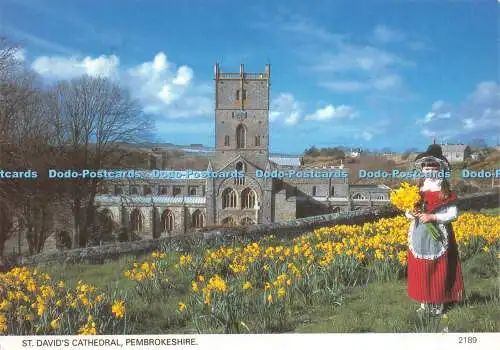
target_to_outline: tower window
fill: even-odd
[[[246,130],[244,126],[240,124],[236,129],[236,136],[237,148],[245,148],[246,142]]]
[[[260,146],[260,136],[255,136],[255,146]]]
[[[240,94],[240,90],[236,90],[236,100],[239,101],[241,96],[241,98],[242,100],[246,100],[246,90],[244,89],[242,90],[241,91],[241,95]]]
[[[226,135],[224,141],[224,146],[230,146],[230,140],[229,135]]]

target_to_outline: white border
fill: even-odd
[[[500,333],[373,333],[351,334],[293,334],[217,335],[149,335],[71,336],[6,336],[0,337],[0,350],[24,350],[32,348],[38,350],[70,350],[82,349],[97,350],[109,349],[134,350],[145,349],[149,350],[180,349],[214,349],[218,350],[283,349],[289,350],[320,349],[338,349],[359,350],[375,349],[434,350],[457,349],[498,349],[498,341]],[[126,345],[127,339],[156,339],[193,339],[196,345],[178,345],[138,346]],[[122,344],[122,346],[88,346],[76,345],[83,339],[88,340],[101,341],[114,339]],[[71,344],[67,346],[48,345],[36,346],[37,341],[56,342],[56,340],[62,341],[67,340]],[[32,346],[26,344],[31,340]]]

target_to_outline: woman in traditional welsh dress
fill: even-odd
[[[419,311],[428,308],[436,315],[443,313],[445,305],[460,301],[464,294],[462,275],[457,245],[451,222],[457,218],[456,193],[450,190],[449,182],[445,178],[438,176],[440,171],[445,171],[449,169],[449,163],[443,155],[440,145],[433,144],[423,153],[416,157],[416,166],[421,169],[423,177],[420,182],[420,194],[425,205],[423,211],[407,211],[406,215],[411,221],[408,237],[409,248],[408,257],[408,297],[421,303]],[[434,239],[424,224],[431,223],[438,229],[439,239]]]

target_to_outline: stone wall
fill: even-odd
[[[360,224],[386,217],[392,217],[402,214],[394,208],[390,205],[382,207],[372,208],[364,210],[322,215],[276,223],[261,224],[249,226],[216,229],[197,234],[197,236],[163,237],[158,239],[153,239],[105,245],[101,246],[63,251],[37,255],[29,257],[19,257],[17,261],[13,261],[8,265],[33,265],[44,262],[72,263],[81,262],[102,262],[122,255],[147,253],[174,241],[179,242],[183,240],[202,239],[209,242],[230,240],[237,236],[257,240],[265,235],[272,234],[278,237],[293,237],[317,228],[339,224]],[[495,208],[500,207],[500,191],[469,194],[459,198],[457,205],[460,210],[478,210],[484,208]]]

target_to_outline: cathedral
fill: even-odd
[[[269,151],[270,66],[266,65],[264,71],[259,73],[245,72],[244,65],[240,66],[240,72],[223,72],[217,63],[214,69],[215,105],[215,156],[210,160],[207,171],[185,169],[176,171],[169,169],[138,170],[140,176],[125,180],[107,180],[95,200],[101,213],[120,226],[142,238],[149,238],[184,234],[212,227],[246,225],[284,221],[307,216],[363,209],[388,203],[390,188],[384,185],[350,185],[348,171],[341,166],[336,168],[309,169],[302,165],[300,158],[282,157],[271,157]],[[241,176],[206,176],[212,174],[226,174],[235,173]],[[304,176],[315,172],[322,173],[317,176]]]

